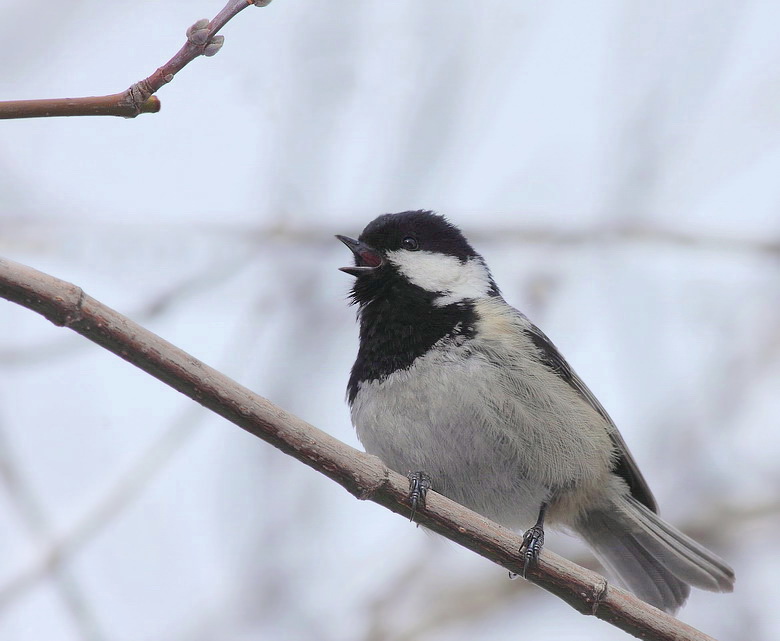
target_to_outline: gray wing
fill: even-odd
[[[547,336],[523,315],[517,312],[522,317],[524,326],[523,330],[532,341],[538,350],[539,360],[559,375],[595,410],[605,419],[609,429],[609,435],[615,446],[618,456],[614,465],[613,472],[625,480],[628,485],[632,496],[655,513],[658,513],[657,503],[627,446],[616,426],[601,404],[570,366]]]

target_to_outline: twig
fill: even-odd
[[[66,326],[121,357],[251,433],[337,482],[358,498],[371,500],[408,519],[410,512],[407,500],[408,485],[405,477],[386,468],[379,459],[354,449],[276,406],[87,295],[78,287],[9,260],[0,259],[0,296],[39,313],[56,325]],[[538,565],[528,573],[530,580],[561,598],[581,613],[594,615],[640,638],[658,641],[712,641],[710,637],[647,604],[625,591],[608,584],[604,578],[545,550]],[[425,508],[415,516],[419,523],[515,573],[522,572],[522,563],[517,554],[521,539],[512,532],[432,491]]]
[[[158,113],[161,106],[159,99],[153,94],[166,84],[172,81],[175,75],[190,62],[201,55],[209,57],[217,53],[224,42],[224,37],[215,34],[231,19],[248,6],[267,6],[272,0],[230,0],[212,21],[200,20],[187,30],[187,41],[171,59],[148,77],[132,85],[123,92],[102,96],[29,100],[0,101],[0,119],[70,116],[117,116],[133,118],[143,113]]]

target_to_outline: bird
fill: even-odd
[[[349,295],[359,321],[359,346],[346,388],[351,420],[366,451],[379,457],[389,468],[409,475],[411,508],[421,507],[430,488],[502,525],[519,531],[526,527],[519,552],[525,570],[539,560],[546,523],[581,537],[618,582],[649,604],[673,614],[687,601],[691,586],[715,592],[732,592],[736,574],[723,560],[661,518],[656,501],[615,423],[547,336],[524,315],[505,301],[483,257],[473,249],[458,227],[433,211],[419,210],[377,216],[356,238],[336,235],[352,252],[354,265],[339,268],[355,278]]]

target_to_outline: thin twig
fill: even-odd
[[[123,92],[102,96],[29,100],[0,101],[0,119],[70,116],[117,116],[133,118],[143,113],[158,113],[161,106],[159,99],[153,94],[166,84],[172,81],[175,75],[190,62],[201,55],[212,56],[221,48],[225,38],[216,35],[225,24],[242,10],[250,6],[267,6],[272,0],[229,0],[213,20],[199,20],[187,30],[187,40],[180,50],[167,62],[146,78],[132,85]]]
[[[12,261],[0,259],[0,296],[40,313],[56,325],[66,326],[116,354],[225,418],[337,482],[358,498],[371,500],[408,519],[410,512],[407,498],[408,484],[405,477],[386,468],[379,459],[354,449],[276,406],[89,296],[76,286]],[[647,604],[625,591],[608,584],[604,578],[545,549],[537,566],[528,572],[529,580],[558,596],[581,613],[594,615],[640,638],[658,641],[712,641],[710,637]],[[432,491],[424,509],[417,512],[416,519],[419,523],[515,573],[522,573],[523,564],[517,553],[521,540],[516,534]]]

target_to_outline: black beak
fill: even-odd
[[[346,245],[353,253],[355,257],[355,266],[338,268],[342,271],[356,277],[368,273],[372,272],[384,264],[384,260],[380,253],[375,250],[361,241],[342,235],[336,235],[336,238]]]

